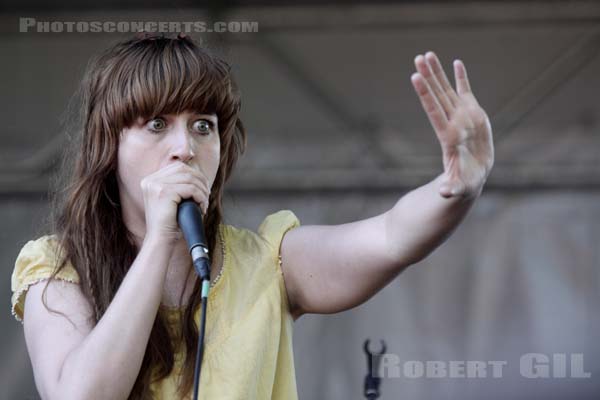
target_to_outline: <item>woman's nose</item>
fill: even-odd
[[[171,145],[172,146],[171,153],[171,159],[176,160],[180,160],[184,162],[188,162],[190,160],[195,156],[192,144],[192,140],[189,134],[183,129],[177,129],[173,134]]]

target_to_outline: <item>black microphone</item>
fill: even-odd
[[[199,207],[192,199],[187,199],[180,202],[177,213],[177,220],[189,248],[195,270],[202,280],[210,280],[210,266],[209,251],[207,245],[203,226],[202,215]]]

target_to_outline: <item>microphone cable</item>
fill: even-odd
[[[199,385],[201,373],[201,365],[203,357],[204,347],[205,325],[207,312],[207,308],[208,296],[210,288],[210,279],[203,279],[202,282],[201,307],[201,317],[197,351],[195,364],[194,377],[195,375],[194,384],[194,394],[193,399],[196,400],[198,399],[198,395]]]

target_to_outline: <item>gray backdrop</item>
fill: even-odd
[[[362,399],[362,384],[367,365],[361,346],[365,338],[386,340],[388,348],[381,399],[526,399],[593,399],[600,394],[599,304],[600,270],[600,140],[598,91],[600,87],[600,4],[591,1],[445,2],[348,4],[299,2],[284,7],[257,1],[229,8],[193,7],[159,0],[151,13],[139,1],[105,2],[102,8],[64,0],[50,4],[5,1],[0,11],[1,99],[0,201],[2,281],[2,363],[0,367],[0,399],[37,399],[21,325],[10,316],[10,275],[20,246],[37,235],[48,210],[46,191],[65,138],[60,123],[89,56],[125,36],[114,33],[18,33],[19,17],[34,17],[41,21],[132,21],[258,21],[258,33],[200,35],[232,63],[243,93],[243,117],[249,133],[248,148],[225,195],[226,223],[255,230],[266,215],[281,209],[292,209],[303,224],[337,224],[369,217],[388,210],[402,195],[434,178],[442,169],[440,147],[410,83],[414,56],[429,50],[437,51],[449,75],[453,58],[461,58],[467,66],[474,94],[491,117],[496,149],[496,163],[481,197],[457,231],[424,261],[412,266],[364,305],[337,315],[305,315],[295,323],[294,338],[297,377],[300,399]],[[410,366],[475,360],[506,363],[499,378],[484,378],[410,377]],[[557,375],[564,355],[567,375],[576,374],[579,356],[590,378],[526,378],[519,359],[530,352],[549,357]]]

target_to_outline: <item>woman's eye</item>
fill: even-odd
[[[215,124],[211,121],[205,119],[201,119],[194,122],[192,129],[196,132],[203,135],[209,135]],[[147,126],[150,131],[156,132],[166,129],[167,123],[163,117],[157,117],[152,119],[147,122]]]
[[[150,130],[157,131],[161,130],[165,128],[166,124],[163,118],[158,117],[151,120],[149,122],[148,126]]]
[[[202,134],[209,134],[211,130],[213,124],[210,121],[203,119],[199,120],[198,120],[194,123],[193,128],[198,132]]]

